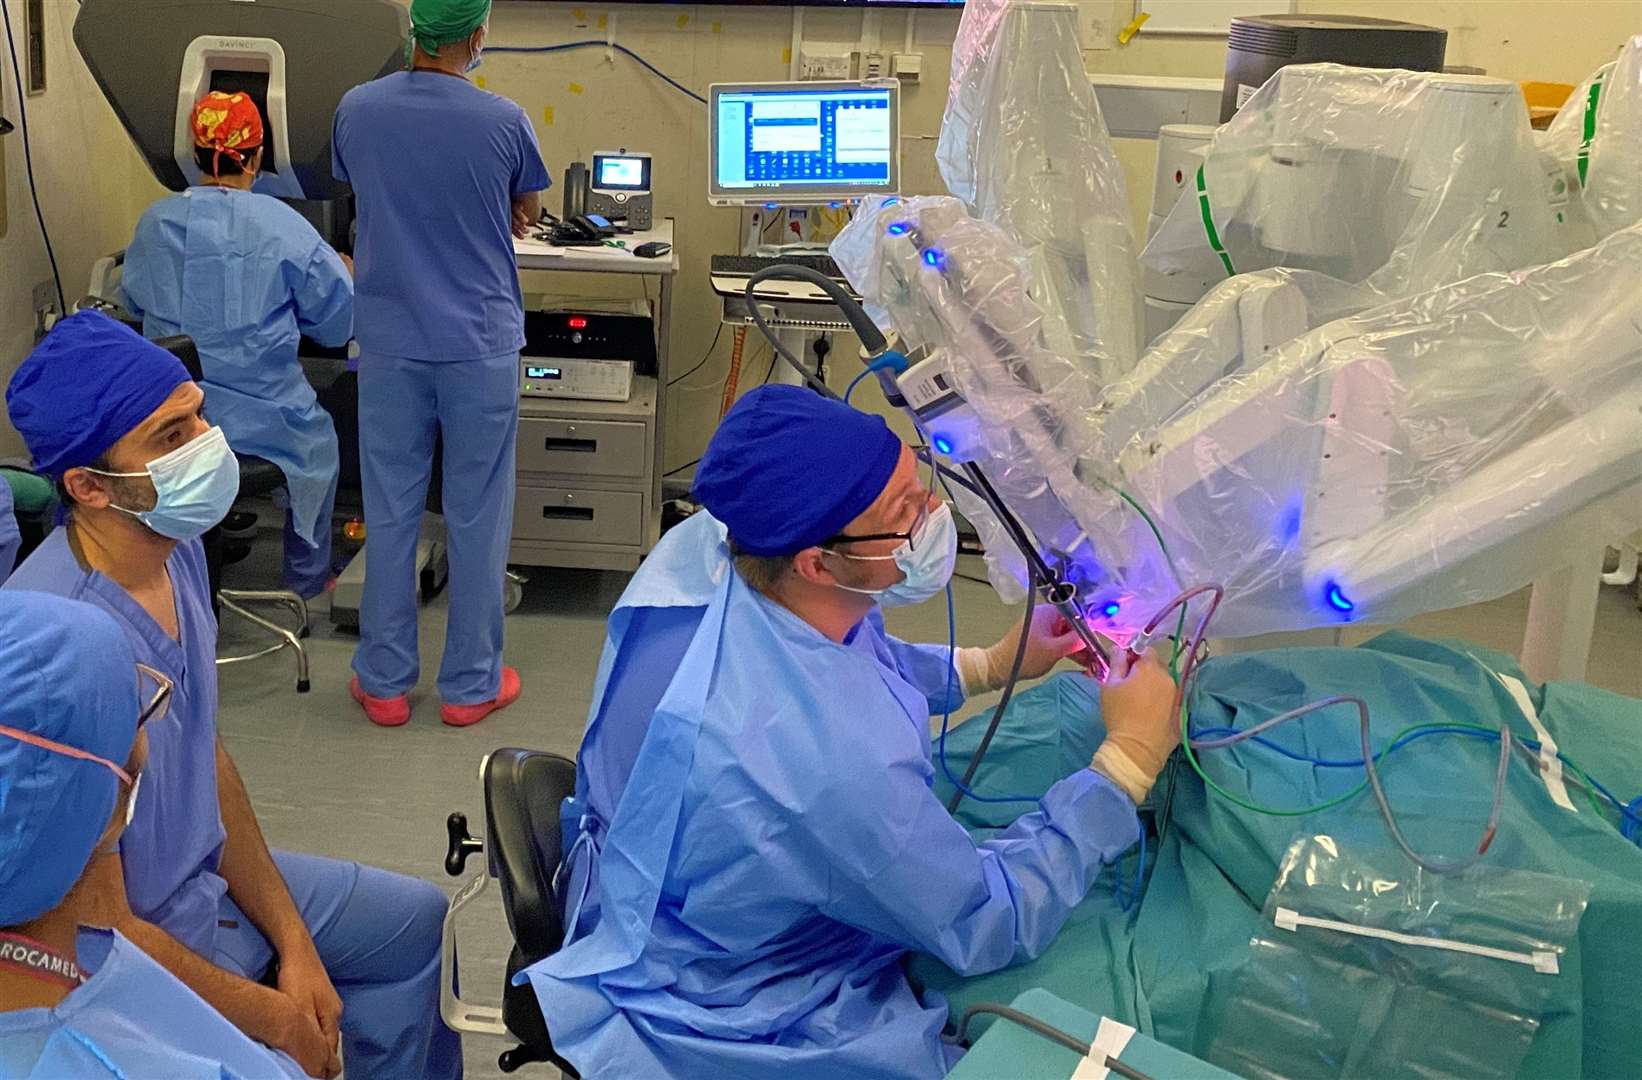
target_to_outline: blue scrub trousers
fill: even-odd
[[[360,617],[361,640],[352,665],[366,694],[392,698],[408,692],[419,679],[415,554],[431,473],[436,434],[443,432],[443,505],[450,565],[447,635],[437,687],[444,704],[469,705],[495,700],[500,690],[503,645],[504,583],[513,522],[518,404],[518,352],[459,362],[431,362],[373,354],[362,355],[359,364],[359,427],[368,560]]]
[[[440,933],[447,902],[441,890],[425,881],[346,861],[275,851],[273,856],[344,1007],[341,1019],[342,1055],[347,1076],[360,1080],[410,1078],[459,1078],[462,1074],[461,1040],[440,1018]],[[261,980],[276,956],[268,942],[230,898],[222,897],[213,963],[250,980]]]
[[[332,472],[328,495],[324,503],[315,545],[310,545],[296,532],[292,511],[286,511],[283,533],[283,580],[287,588],[296,592],[305,599],[313,599],[325,591],[333,575],[332,558],[332,518],[337,493],[338,475]]]

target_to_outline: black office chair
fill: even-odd
[[[219,657],[216,662],[219,667],[256,660],[287,649],[293,651],[297,664],[296,692],[307,693],[310,689],[308,658],[303,641],[310,634],[310,621],[306,601],[294,591],[280,589],[260,590],[226,589],[222,587],[222,571],[224,564],[224,529],[218,524],[201,537],[207,563],[209,586],[218,613],[226,609],[271,635],[275,640],[266,647],[246,653]],[[237,500],[269,495],[285,486],[284,472],[275,464],[260,457],[236,453],[240,476]],[[197,348],[192,340],[184,335],[160,339],[155,342],[176,355],[195,382],[203,381],[203,372]],[[297,629],[291,630],[250,610],[246,604],[274,604],[292,610],[298,621]]]
[[[444,869],[453,877],[463,874],[468,856],[486,851],[488,866],[453,897],[443,927],[441,1014],[453,1031],[510,1035],[521,1044],[500,1054],[497,1066],[508,1074],[529,1063],[549,1063],[573,1078],[580,1074],[555,1051],[532,986],[513,986],[513,975],[561,948],[564,934],[563,915],[552,885],[561,860],[560,806],[575,791],[575,763],[559,755],[506,747],[490,753],[480,765],[486,815],[485,841],[470,836],[465,814],[452,813],[447,820],[448,848]],[[515,943],[509,958],[501,1008],[467,1005],[457,996],[455,919],[458,911],[478,895],[492,875],[500,884],[505,912]]]
[[[29,466],[25,459],[0,460],[0,481],[13,489],[13,514],[19,531],[19,545],[14,565],[21,565],[55,527],[60,504],[53,485],[50,480]],[[3,580],[4,567],[0,567],[0,580]]]

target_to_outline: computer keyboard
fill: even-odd
[[[712,275],[749,277],[761,270],[778,265],[795,265],[808,268],[839,281],[846,280],[831,256],[819,254],[793,254],[778,256],[737,255],[712,255],[710,268]]]

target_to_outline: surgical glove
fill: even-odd
[[[1021,665],[1020,679],[1034,679],[1047,675],[1059,661],[1084,649],[1084,642],[1059,611],[1047,604],[1034,608],[1024,657]],[[1007,683],[1019,646],[1023,621],[993,645],[986,648],[964,648],[957,652],[958,671],[966,696],[990,690],[999,690]]]
[[[1090,766],[1116,783],[1138,805],[1144,800],[1180,739],[1180,728],[1176,705],[1176,685],[1153,651],[1130,663],[1127,652],[1113,658],[1112,670],[1101,690],[1102,715],[1108,732]]]

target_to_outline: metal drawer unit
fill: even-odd
[[[517,485],[509,561],[516,565],[633,570],[659,536],[656,463],[656,379],[641,376],[634,380],[632,397],[626,402],[600,402],[522,397],[516,455]]]
[[[648,429],[643,422],[538,417],[521,415],[517,451],[517,469],[520,474],[538,473],[642,479],[648,471]]]

